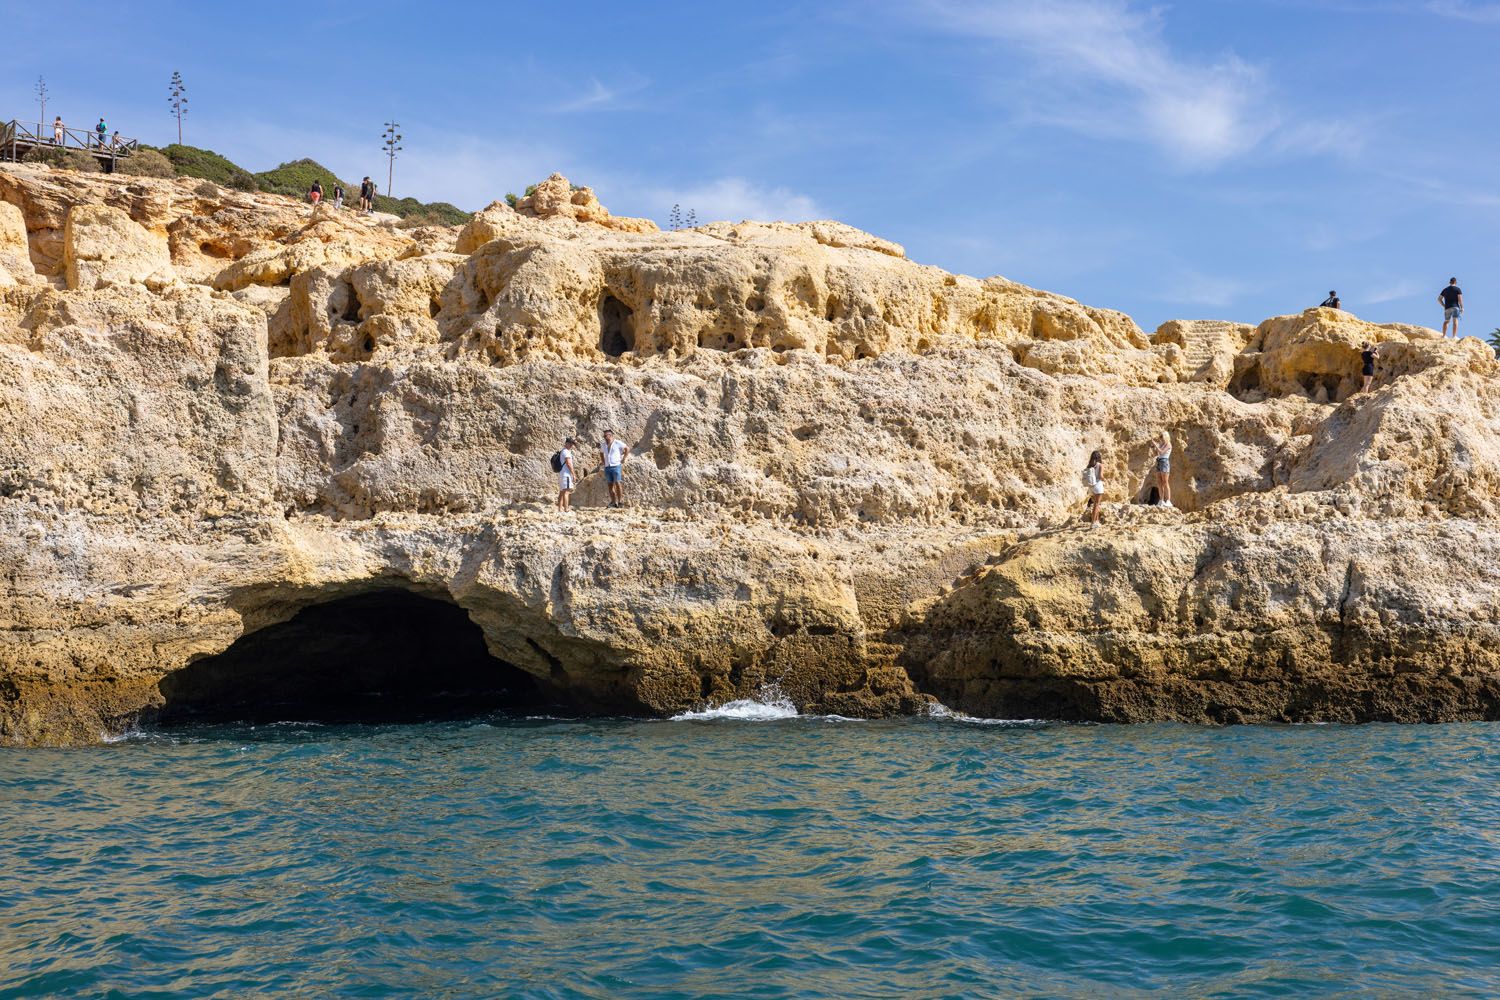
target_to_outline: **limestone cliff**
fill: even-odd
[[[805,710],[871,715],[919,711],[932,697],[971,713],[1125,720],[1455,719],[1500,717],[1500,607],[1493,596],[1500,539],[1500,367],[1486,346],[1318,309],[1249,326],[1175,321],[1148,335],[1126,316],[1000,279],[957,276],[909,261],[900,246],[836,223],[717,223],[674,234],[610,215],[588,191],[554,177],[514,209],[496,202],[461,229],[419,228],[184,182],[111,178],[7,165],[0,177],[0,741],[49,744],[94,740],[153,712],[176,674],[315,605],[396,589],[456,603],[481,630],[490,654],[532,679],[546,698],[582,711],[666,714],[778,687]],[[555,512],[548,457],[568,433],[592,442],[609,426],[631,446],[628,509],[608,510],[599,475],[585,477],[572,515]],[[1175,439],[1172,511],[1129,505],[1160,428]],[[1109,501],[1101,530],[1084,531],[1079,473],[1091,448],[1105,450]],[[1363,340],[1382,345],[1377,390],[1355,395]]]

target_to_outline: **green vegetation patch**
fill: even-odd
[[[171,144],[161,149],[161,153],[169,159],[178,175],[195,177],[238,190],[251,191],[257,190],[258,186],[251,172],[210,150],[179,144]]]
[[[139,148],[130,155],[119,159],[114,166],[117,173],[159,178],[170,178],[177,175],[172,161],[158,150],[149,148]]]
[[[182,144],[172,144],[158,149],[142,144],[133,156],[120,158],[115,168],[121,172],[147,176],[181,176],[198,178],[221,186],[243,191],[261,191],[304,199],[314,180],[322,181],[325,200],[331,200],[333,186],[341,182],[346,192],[346,205],[357,209],[359,184],[339,180],[333,171],[314,160],[305,158],[281,164],[275,169],[254,174],[214,151]],[[395,199],[377,193],[375,207],[377,211],[393,214],[414,225],[462,225],[473,215],[447,202],[423,203],[414,198]],[[98,170],[99,166],[91,155],[76,150],[39,149],[26,158],[34,161],[79,170]]]
[[[322,182],[325,201],[331,198],[334,184],[341,184],[346,192],[346,204],[358,205],[359,182],[351,183],[337,178],[333,171],[312,159],[302,159],[279,165],[276,169],[254,175],[262,190],[299,198],[305,197],[315,179]],[[404,219],[420,219],[422,224],[447,225],[464,224],[472,215],[447,202],[423,203],[413,198],[396,199],[377,193],[374,208],[378,211],[393,214]]]
[[[304,198],[314,181],[322,181],[325,198],[332,198],[332,187],[340,182],[347,192],[351,190],[351,185],[340,181],[333,171],[314,160],[305,158],[281,164],[275,169],[256,174],[255,178],[263,191],[299,198]],[[352,189],[357,196],[357,184]]]
[[[471,213],[466,212],[447,202],[422,203],[412,198],[395,199],[377,193],[374,206],[377,211],[395,214],[406,220],[419,220],[421,225],[462,225],[471,219]],[[357,196],[358,188],[356,184],[353,196],[357,205]]]
[[[94,155],[77,149],[66,149],[55,147],[34,147],[22,157],[25,162],[38,163],[54,167],[84,172],[98,172],[102,169],[99,162]]]

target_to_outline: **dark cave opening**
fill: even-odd
[[[245,635],[222,653],[198,660],[164,677],[158,686],[165,701],[154,720],[165,726],[193,722],[266,722],[381,723],[454,719],[536,708],[545,703],[535,677],[488,654],[481,629],[456,605],[403,590],[391,589],[342,598],[305,608],[289,620]]]
[[[618,357],[634,349],[633,310],[612,295],[605,295],[600,306],[600,321],[601,327],[600,348],[607,356]]]

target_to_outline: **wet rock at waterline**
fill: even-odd
[[[1126,316],[996,278],[974,279],[912,263],[896,245],[835,223],[717,223],[672,234],[608,215],[591,195],[491,206],[464,227],[406,229],[265,194],[217,193],[187,182],[86,176],[25,165],[0,169],[0,568],[0,739],[25,743],[87,742],[143,718],[350,714],[399,702],[420,716],[546,704],[581,713],[678,714],[743,699],[772,684],[799,710],[857,716],[919,711],[931,698],[977,714],[1206,721],[1493,718],[1500,710],[1496,360],[1484,345],[1317,309],[1252,326],[1176,321],[1147,336]],[[548,457],[568,433],[592,442],[609,426],[631,446],[625,511],[608,509],[601,475],[584,477],[572,516],[554,513]],[[1173,433],[1173,511],[1132,507],[1158,429]],[[1079,471],[1092,448],[1105,449],[1106,526],[1082,531]],[[1378,390],[1358,396],[1359,344],[1382,344]]]

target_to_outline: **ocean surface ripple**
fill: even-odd
[[[874,722],[805,718],[744,706],[667,721],[502,720],[413,726],[206,728],[142,735],[96,750],[0,750],[0,997],[478,997],[1476,996],[1500,995],[1500,728],[1493,725],[1205,728],[979,724],[961,717]]]

